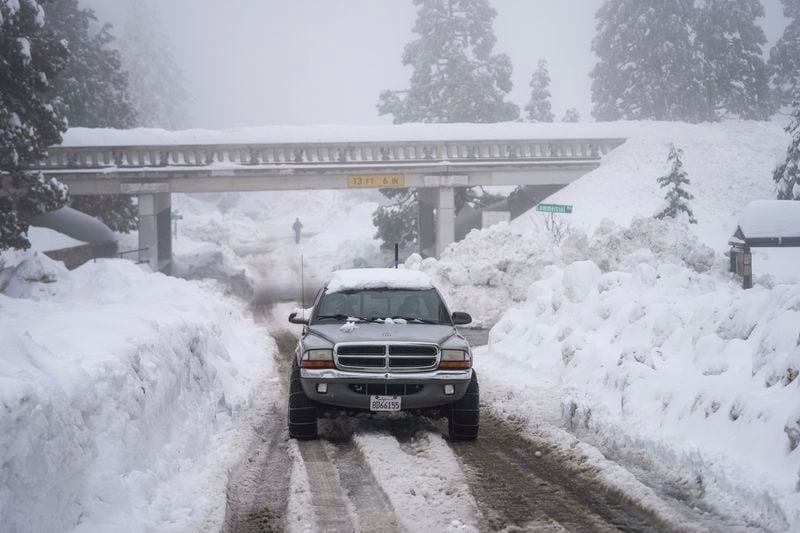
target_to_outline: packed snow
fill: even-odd
[[[72,128],[65,133],[62,145],[70,147],[95,146],[211,145],[228,144],[287,144],[414,141],[419,142],[450,141],[454,140],[471,141],[529,139],[567,139],[624,138],[631,130],[631,123],[599,123],[591,125],[591,134],[587,135],[587,124],[563,123],[538,124],[513,122],[497,124],[404,124],[388,126],[361,126],[339,125],[254,127],[223,130],[190,130],[176,131],[142,128],[128,130]]]
[[[196,284],[152,273],[124,260],[97,260],[71,272],[40,253],[3,253],[0,280],[0,405],[0,513],[5,531],[193,531],[219,528],[224,517],[227,470],[242,455],[241,442],[250,436],[235,424],[257,383],[271,372],[272,339],[244,316],[241,304],[224,298],[214,283]]]
[[[374,268],[370,269],[360,269],[342,270],[334,272],[326,287],[327,293],[334,293],[352,290],[377,289],[395,289],[424,290],[433,288],[432,280],[429,276],[419,271],[403,269]]]
[[[800,202],[788,200],[758,200],[749,203],[742,213],[740,217],[738,226],[746,238],[775,238],[800,237]]]

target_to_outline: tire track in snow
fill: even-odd
[[[400,419],[383,424],[379,422],[365,425],[352,437],[356,446],[395,510],[401,526],[404,530],[414,532],[479,532],[477,505],[470,492],[455,456],[439,434],[427,431],[428,423],[413,423],[411,433]]]
[[[359,448],[351,441],[341,443],[329,444],[329,449],[333,448],[332,456],[338,472],[340,481],[354,507],[357,518],[357,527],[359,531],[379,533],[397,533],[401,531],[397,518],[388,497],[375,478]]]
[[[572,531],[669,531],[669,527],[656,519],[651,514],[632,505],[624,496],[607,490],[592,475],[592,467],[575,462],[571,463],[566,455],[544,443],[537,445],[525,439],[510,425],[484,412],[482,418],[481,437],[475,442],[451,442],[450,446],[458,457],[482,514],[481,529],[496,531],[510,528],[567,530]]]
[[[336,468],[328,456],[323,442],[319,440],[314,440],[297,443],[300,451],[306,471],[311,492],[311,502],[316,519],[317,531],[351,532],[356,531],[356,526],[353,521],[350,502],[345,498],[343,489]]]
[[[289,497],[291,460],[288,448],[288,432],[286,428],[286,406],[284,400],[286,396],[288,371],[287,354],[293,353],[295,340],[289,332],[280,332],[274,335],[278,346],[275,357],[277,377],[263,385],[258,396],[254,399],[248,421],[258,428],[255,433],[257,437],[251,444],[243,460],[230,472],[226,500],[226,511],[223,531],[227,533],[254,533],[283,531],[286,523],[286,512]],[[254,317],[258,322],[268,325],[269,308],[254,309]]]

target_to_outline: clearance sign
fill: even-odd
[[[348,188],[401,188],[405,187],[405,175],[353,175],[348,177]]]

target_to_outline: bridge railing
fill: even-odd
[[[74,147],[64,146],[50,147],[47,158],[37,167],[42,170],[119,168],[237,166],[370,166],[395,163],[401,165],[426,164],[441,162],[459,163],[521,161],[596,161],[623,143],[625,139],[570,139],[566,140],[525,140],[442,142],[395,142],[219,145]]]

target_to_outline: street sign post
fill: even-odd
[[[573,214],[573,205],[551,204],[538,204],[536,207],[536,211],[539,212],[559,214]]]
[[[176,241],[178,237],[177,224],[177,220],[183,220],[183,217],[178,210],[173,210],[170,215],[173,225],[173,234]]]

